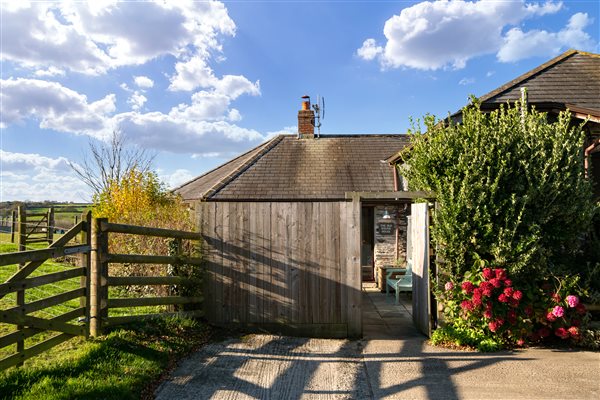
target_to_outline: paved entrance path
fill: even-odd
[[[394,306],[377,294],[365,294],[364,310],[365,339],[358,341],[296,338],[266,335],[256,335],[209,345],[187,359],[156,391],[157,399],[376,399],[384,398],[402,399],[600,399],[600,353],[595,352],[537,349],[487,354],[440,349],[426,345],[425,339],[410,326],[410,307]]]

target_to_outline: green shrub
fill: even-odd
[[[447,325],[438,329],[433,332],[430,341],[433,345],[467,347],[476,348],[480,351],[485,352],[491,352],[500,350],[502,348],[501,344],[494,340],[487,338],[484,334],[478,333],[476,331],[461,326]]]
[[[478,259],[486,260],[501,268],[506,268],[512,277],[526,279],[551,273],[559,274],[575,266],[567,264],[569,259],[574,259],[581,247],[581,235],[587,231],[597,206],[593,202],[590,182],[584,177],[582,151],[585,136],[581,128],[572,126],[569,112],[561,113],[556,122],[548,122],[545,113],[522,110],[521,105],[505,106],[490,113],[482,113],[476,104],[463,109],[462,123],[446,125],[429,116],[425,117],[426,135],[422,134],[419,125],[412,128],[412,149],[405,157],[405,166],[399,167],[412,189],[436,192],[438,207],[435,213],[431,236],[438,244],[448,272],[454,276],[463,276]]]
[[[555,122],[548,122],[546,114],[527,109],[518,102],[514,106],[506,105],[490,113],[481,112],[476,102],[463,110],[461,124],[437,122],[431,115],[425,118],[426,134],[422,133],[419,126],[412,126],[412,150],[406,153],[400,171],[408,180],[411,189],[435,192],[438,205],[433,217],[432,237],[444,262],[439,265],[440,280],[453,288],[438,288],[438,299],[444,304],[446,320],[460,332],[460,338],[471,337],[481,338],[472,346],[490,349],[500,345],[511,346],[552,338],[580,340],[586,317],[585,309],[568,306],[565,299],[593,296],[593,290],[582,290],[574,276],[583,273],[581,283],[594,290],[600,270],[592,255],[599,251],[593,244],[592,220],[598,217],[599,206],[593,202],[591,182],[584,177],[582,151],[585,135],[580,126],[572,126],[569,112],[560,113]],[[500,277],[483,277],[491,271],[504,277],[492,287],[489,281]]]

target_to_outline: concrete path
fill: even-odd
[[[577,351],[538,349],[487,354],[439,349],[427,345],[424,337],[414,330],[410,323],[410,309],[408,305],[396,306],[379,294],[365,293],[364,314],[365,339],[358,341],[297,338],[266,335],[255,335],[208,345],[185,361],[155,392],[158,399],[421,399],[600,399],[600,353]]]

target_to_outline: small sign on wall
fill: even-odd
[[[392,235],[394,232],[394,228],[395,224],[390,222],[382,222],[378,223],[378,230],[379,234],[384,235]]]

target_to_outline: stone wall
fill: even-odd
[[[410,213],[410,208],[403,205],[380,205],[375,207],[375,212],[374,216],[375,228],[374,259],[376,268],[379,267],[393,266],[397,258],[396,254],[406,260],[407,222],[406,216]],[[398,252],[396,253],[396,229],[399,229]],[[386,211],[391,218],[384,218]]]

